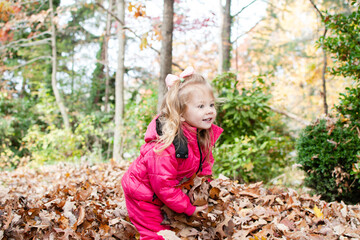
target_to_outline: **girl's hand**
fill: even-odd
[[[192,216],[197,217],[198,217],[198,213],[207,209],[208,208],[208,204],[206,204],[202,206],[197,206],[196,209],[192,215]]]

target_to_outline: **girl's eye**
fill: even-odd
[[[197,107],[199,108],[203,108],[205,106],[202,104]]]
[[[215,104],[213,103],[209,105],[211,106],[209,107],[215,107]]]

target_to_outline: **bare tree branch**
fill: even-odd
[[[232,16],[232,17],[236,17],[238,15],[244,10],[258,0],[254,0],[246,6],[242,8],[239,12]]]
[[[15,3],[18,4],[23,5],[28,4],[33,4],[33,3],[37,4],[40,2],[37,0],[33,0],[35,1],[20,1]]]
[[[232,44],[236,42],[237,40],[245,35],[246,35],[252,31],[259,23],[265,19],[266,18],[263,18],[261,19],[250,29],[246,32],[238,36],[235,40],[231,42]]]
[[[327,54],[325,49],[324,46],[322,46],[323,50],[323,55],[324,63],[322,71],[322,78],[323,94],[323,98],[324,112],[327,116],[328,112],[327,95],[326,80],[325,73],[326,75],[327,63]],[[324,16],[321,12],[316,5],[313,0],[309,0],[313,6],[320,16],[322,20],[323,22],[324,20]],[[327,32],[328,28],[327,30],[326,22],[324,25],[324,32],[322,37],[325,39]]]
[[[309,0],[313,6],[319,14],[322,20],[324,20],[324,16],[323,15],[316,5],[313,1],[314,0]]]
[[[46,34],[52,34],[48,31],[45,32],[41,33],[37,35],[35,35],[29,38],[24,39],[20,39],[16,41],[10,42],[9,44],[1,46],[0,49],[0,50],[10,47],[19,43],[20,46],[22,42],[25,42],[42,36]],[[51,39],[47,39],[48,41]],[[39,41],[41,41],[40,39]]]
[[[272,111],[283,115],[300,123],[304,125],[309,125],[310,123],[310,122],[292,113],[290,113],[284,110],[280,110],[275,108],[271,106],[269,106]]]
[[[52,59],[52,57],[50,56],[39,56],[41,57],[34,58],[26,62],[16,66],[10,68],[7,70],[15,70],[19,68],[23,67],[36,61],[46,59]]]
[[[96,2],[96,5],[103,9],[103,10],[109,14],[118,22],[123,25],[124,25],[124,29],[125,29],[131,32],[137,39],[141,40],[143,38],[137,34],[136,33],[136,32],[131,29],[130,28],[125,26],[123,22],[111,11],[108,10],[110,9],[106,9],[103,5],[98,2]],[[160,55],[160,51],[154,48],[149,44],[147,42],[147,47],[148,47],[154,51],[159,55]],[[178,68],[183,71],[185,69],[178,64],[173,62],[172,65]]]
[[[25,47],[36,46],[40,45],[47,44],[52,40],[49,38],[45,39],[44,39],[32,42],[25,43],[17,45],[15,46],[18,47]]]

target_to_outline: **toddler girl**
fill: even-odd
[[[196,207],[192,205],[188,196],[178,187],[179,183],[187,180],[196,174],[200,176],[211,175],[214,161],[212,154],[212,149],[223,129],[213,124],[216,117],[215,100],[211,86],[201,75],[195,74],[193,68],[189,66],[179,77],[171,74],[166,77],[166,82],[168,89],[161,106],[160,114],[154,118],[149,125],[145,134],[145,143],[140,150],[140,155],[130,166],[121,181],[125,196],[127,208],[130,220],[135,226],[140,234],[140,240],[164,239],[156,233],[170,228],[161,224],[163,219],[161,208],[164,204],[176,212],[186,214],[190,216],[206,209],[208,205]]]

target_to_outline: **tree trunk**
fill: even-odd
[[[124,65],[125,55],[125,47],[126,39],[124,26],[125,22],[125,0],[117,0],[117,13],[118,17],[121,22],[118,22],[119,27],[117,37],[118,35],[118,44],[119,48],[118,53],[118,63],[115,82],[115,123],[114,140],[113,159],[116,161],[122,161],[122,141],[123,133],[124,101],[124,77],[125,69]]]
[[[327,60],[327,55],[325,50],[323,47],[323,55],[324,63],[322,73],[322,78],[323,96],[322,95],[323,99],[324,112],[327,116],[328,112],[327,96],[326,83],[326,79],[325,74],[326,76]],[[318,13],[322,20],[324,20],[324,17],[322,13],[318,8],[316,4],[315,4],[313,0],[310,0],[310,2]],[[325,24],[324,29],[323,38],[325,39],[327,32],[327,28]]]
[[[231,39],[231,22],[232,20],[230,8],[231,6],[231,0],[226,0],[226,3],[224,8],[221,4],[221,0],[220,0],[221,10],[221,20],[222,18],[221,27],[221,35],[220,48],[220,52],[219,56],[220,56],[218,69],[219,73],[226,72],[230,70],[231,44],[230,37]]]
[[[327,97],[326,80],[326,76],[325,78],[327,66],[327,56],[326,51],[323,47],[323,53],[324,63],[322,73],[322,79],[323,93],[323,97],[324,111],[325,115],[328,115],[328,110]],[[326,33],[327,29],[326,28],[323,37],[325,38]]]
[[[218,71],[218,74],[221,74],[223,71],[222,67],[223,57],[222,39],[222,27],[221,28],[219,32],[219,40],[218,44],[219,54]],[[224,26],[223,25],[224,19],[224,11],[222,3],[222,0],[218,0],[219,4],[220,14],[220,26]]]
[[[105,97],[104,110],[105,112],[109,112],[109,96],[110,82],[109,69],[108,50],[108,43],[110,38],[111,24],[112,23],[111,19],[111,15],[109,12],[111,12],[112,12],[113,2],[113,0],[109,0],[109,11],[108,13],[107,14],[106,29],[103,46],[104,48],[104,54],[105,74]]]
[[[24,98],[25,94],[26,84],[26,78],[23,78],[22,83],[22,85],[19,95],[20,98]]]
[[[57,72],[57,59],[56,38],[56,34],[54,21],[54,17],[53,0],[49,0],[50,7],[51,25],[51,37],[52,57],[52,88],[55,96],[56,102],[60,110],[63,119],[64,125],[66,129],[70,129],[70,124],[66,109],[64,105],[63,100],[57,87],[57,80],[56,76]]]
[[[162,43],[160,55],[160,73],[158,93],[158,110],[160,109],[161,103],[166,91],[165,79],[167,75],[171,73],[172,61],[172,49],[173,27],[174,4],[174,0],[164,0],[163,16],[162,29],[161,27],[162,34],[163,40],[162,38]]]

